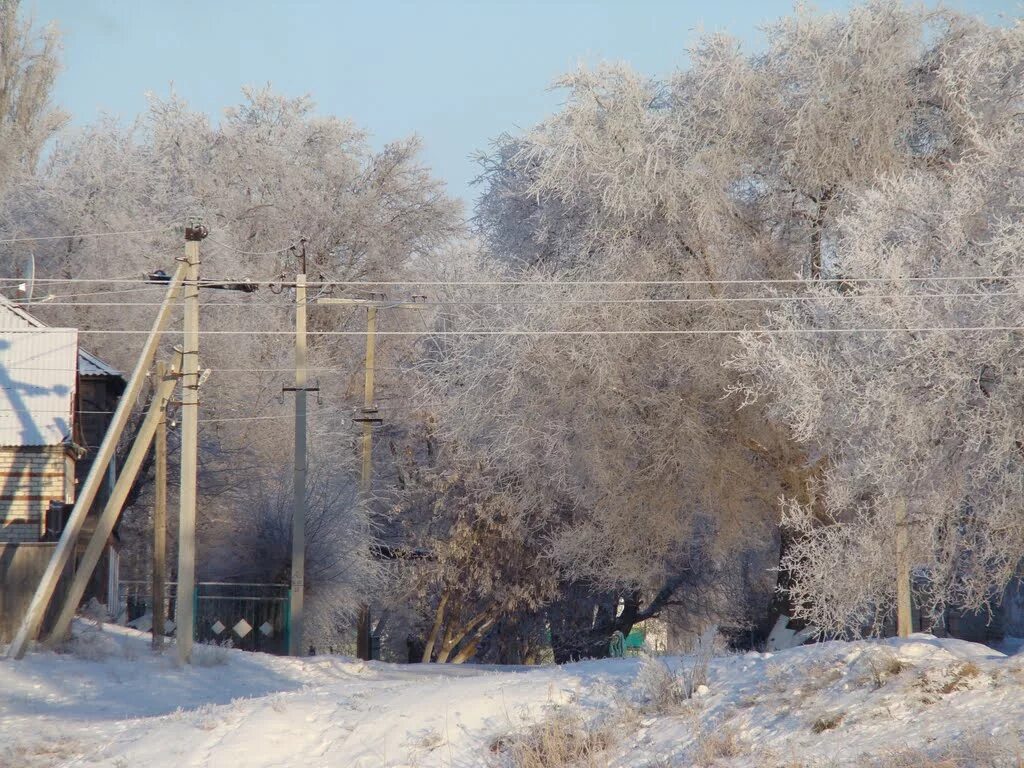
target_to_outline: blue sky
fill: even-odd
[[[90,122],[103,111],[128,119],[144,109],[147,90],[166,96],[171,86],[194,106],[217,117],[225,106],[239,102],[241,86],[270,83],[288,95],[312,94],[320,111],[350,118],[371,133],[374,146],[417,132],[425,142],[424,160],[447,182],[450,192],[470,202],[475,194],[469,185],[477,170],[470,156],[500,133],[531,125],[559,106],[560,95],[546,88],[555,77],[583,62],[626,61],[645,74],[663,74],[685,63],[685,48],[700,30],[728,31],[756,47],[759,25],[791,11],[791,1],[596,0],[439,0],[417,2],[388,0],[264,2],[260,0],[24,0],[38,21],[56,20],[65,35],[65,69],[56,86],[56,101],[72,113],[76,123]],[[999,22],[1000,15],[1020,15],[1019,0],[948,0],[946,5]],[[822,10],[847,7],[844,0],[819,0]]]

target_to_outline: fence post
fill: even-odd
[[[292,590],[288,588],[284,616],[284,623],[285,641],[284,646],[287,653],[291,646],[291,624],[290,620],[291,612]]]

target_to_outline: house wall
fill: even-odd
[[[116,377],[87,377],[83,376],[79,379],[77,393],[77,411],[75,441],[85,452],[77,462],[76,469],[76,480],[78,487],[82,485],[91,469],[98,450],[107,432],[124,386],[123,380]],[[92,508],[92,512],[99,512],[109,497],[112,481],[109,477],[100,489]]]
[[[55,542],[0,543],[0,643],[10,642],[22,619],[56,547]],[[69,567],[61,576],[42,625],[42,634],[49,632],[64,600],[69,583]]]
[[[73,500],[73,462],[68,461],[65,448],[59,445],[35,447],[0,447],[0,542],[39,541],[44,532],[46,514],[50,501],[68,502]]]

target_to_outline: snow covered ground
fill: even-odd
[[[146,635],[112,626],[98,632],[80,623],[74,653],[35,653],[20,662],[0,661],[0,766],[220,767],[322,766],[414,768],[512,765],[516,743],[530,743],[537,722],[570,723],[575,730],[600,735],[592,766],[813,766],[1022,765],[1024,760],[1024,656],[1008,657],[982,646],[922,635],[903,641],[818,644],[775,654],[730,655],[712,659],[705,684],[692,699],[681,698],[677,681],[692,669],[693,658],[594,661],[561,667],[507,668],[364,663],[334,656],[297,660],[209,648],[199,649],[203,666],[178,668],[170,653],[151,655]],[[903,750],[934,755],[974,754],[980,762],[914,762]],[[558,766],[538,745],[539,765]],[[572,733],[548,730],[547,738],[568,739]]]

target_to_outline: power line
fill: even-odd
[[[209,423],[230,422],[249,421],[272,420],[290,420],[294,417],[290,415],[270,416],[256,416],[234,417],[222,417],[203,419],[199,419],[199,423]]]
[[[294,241],[288,245],[275,250],[263,251],[249,251],[243,250],[226,243],[216,240],[211,237],[207,237],[207,242],[211,243],[240,254],[258,256],[275,255],[289,250],[294,247]]]
[[[73,413],[76,415],[108,415],[114,413],[114,411],[104,410],[99,410],[79,411],[72,408],[68,409],[20,409],[3,407],[5,408],[0,408],[0,413],[19,413],[36,414],[45,413],[68,414]]]
[[[756,303],[811,301],[853,301],[874,299],[883,300],[954,299],[1015,299],[1024,298],[1024,293],[1001,293],[973,292],[969,293],[866,294],[805,295],[725,297],[638,298],[628,299],[476,300],[429,300],[417,302],[417,306],[488,306],[605,305],[683,304]],[[163,303],[155,302],[52,302],[45,299],[36,299],[29,302],[10,300],[14,304],[23,308],[39,306],[109,307],[160,307]],[[293,309],[294,303],[229,302],[201,302],[202,307],[213,307],[268,308],[278,310]],[[117,292],[113,291],[99,291],[88,295]]]
[[[1024,274],[1003,275],[907,276],[816,278],[768,278],[689,280],[506,280],[476,281],[386,280],[378,281],[358,280],[354,281],[336,280],[312,281],[307,283],[307,287],[483,287],[487,286],[537,288],[576,286],[612,287],[738,285],[843,285],[864,283],[939,282],[957,282],[972,281],[995,282],[1023,280]],[[238,278],[205,278],[195,281],[184,281],[184,285],[206,285],[229,283],[254,284],[276,284],[286,287],[295,287],[294,282],[281,282],[275,278],[256,280],[248,277]],[[144,278],[101,278],[35,278],[34,283],[116,283],[143,282]],[[22,278],[0,278],[0,281],[19,283],[26,281]],[[288,248],[277,251],[264,252],[244,252],[254,255],[263,255],[282,252]],[[157,288],[164,283],[150,283]]]
[[[212,367],[203,370],[208,370],[212,373],[293,373],[295,368],[249,367],[228,368]],[[7,372],[26,371],[56,372],[71,373],[79,372],[79,368],[44,367],[14,365],[4,367]],[[306,367],[310,371],[335,372],[347,372],[356,373],[364,370],[365,366],[356,367],[352,366],[332,366],[316,367]],[[420,366],[374,366],[372,370],[389,371],[410,371],[419,370]],[[0,330],[0,336],[4,333]]]
[[[178,225],[165,225],[154,229],[107,232],[98,232],[62,235],[27,237],[18,237],[14,238],[0,239],[0,243],[6,243],[29,242],[88,238],[142,234],[147,234],[166,231]]]
[[[805,285],[904,282],[998,281],[1024,279],[1024,275],[970,275],[925,277],[917,276],[819,278],[770,278],[691,280],[548,280],[532,281],[528,280],[494,281],[340,281],[309,282],[307,286],[365,286],[408,287],[485,286],[508,287],[516,286],[534,288],[573,286],[630,286],[634,287],[649,286],[751,285],[796,284]],[[289,287],[294,284],[285,282],[284,286]]]
[[[794,328],[782,328],[762,329],[750,328],[728,329],[594,329],[572,330],[487,329],[458,331],[437,331],[426,333],[422,331],[376,331],[376,336],[426,336],[437,337],[454,336],[458,337],[481,336],[618,336],[637,335],[690,336],[737,335],[742,334],[767,335],[866,333],[974,332],[979,331],[1012,332],[1024,330],[1024,326],[924,326],[918,327]],[[251,329],[247,330],[200,330],[200,335],[273,335],[293,336],[293,331]],[[92,330],[78,329],[79,334],[104,335],[149,335],[149,330],[96,329]],[[364,331],[309,331],[310,335],[363,337],[368,333]],[[20,329],[5,329],[3,333],[33,332],[38,333],[61,329]]]
[[[12,304],[24,309],[42,306],[101,307],[158,307],[163,306],[163,302],[52,302],[42,299],[29,302],[22,302],[15,300],[10,300]],[[279,310],[293,308],[292,304],[282,304],[231,302],[201,302],[200,306],[217,308],[221,307],[259,308],[275,309]],[[183,301],[177,300],[169,303],[173,306],[183,306]],[[111,292],[96,292],[100,293],[113,293]]]

